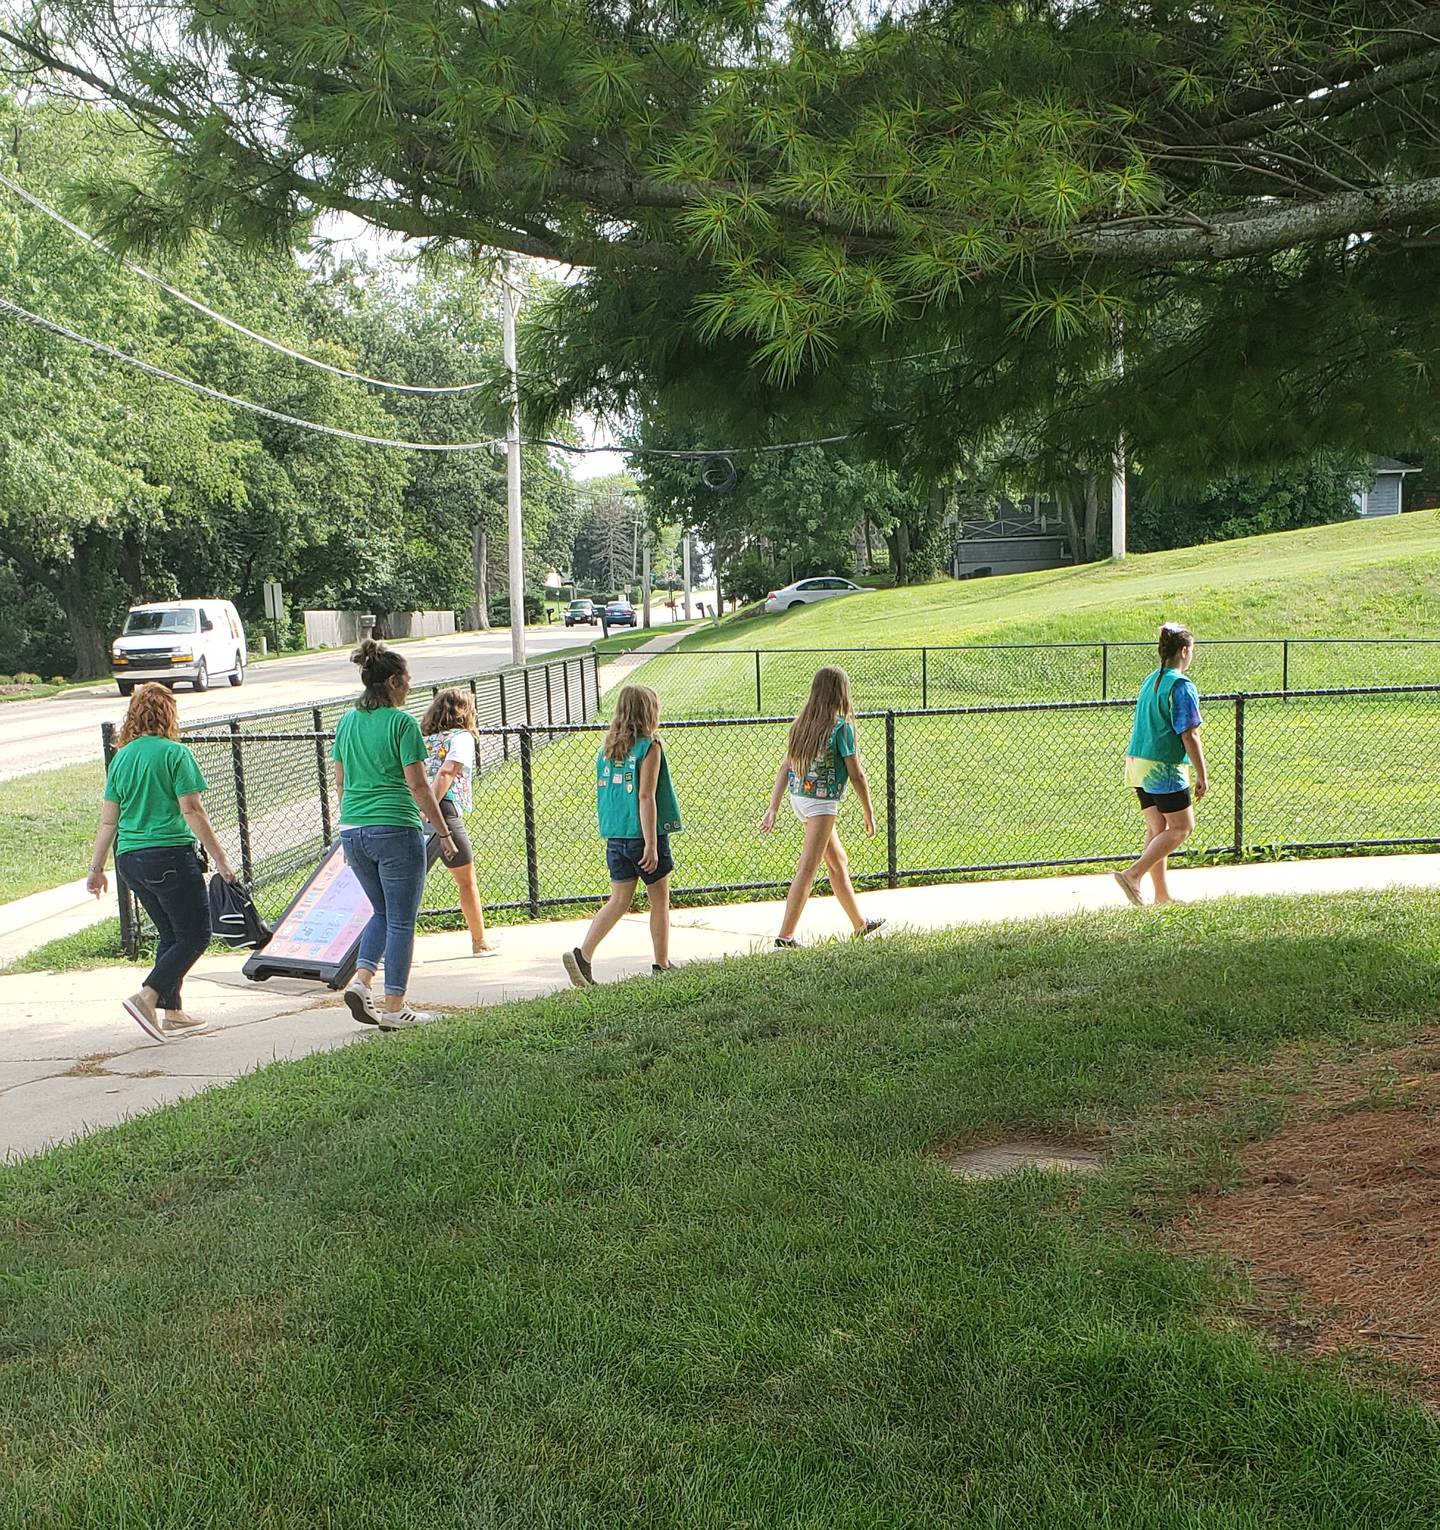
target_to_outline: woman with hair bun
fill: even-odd
[[[1166,622],[1160,629],[1158,645],[1159,667],[1145,679],[1138,698],[1126,764],[1126,784],[1135,790],[1145,818],[1146,846],[1140,857],[1128,868],[1113,875],[1130,903],[1141,905],[1140,883],[1147,874],[1151,877],[1157,906],[1173,902],[1166,880],[1168,857],[1184,845],[1195,826],[1193,805],[1206,795],[1208,784],[1207,768],[1199,733],[1202,721],[1198,693],[1186,674],[1194,658],[1194,636],[1180,624]]]
[[[416,719],[403,709],[411,684],[405,657],[373,640],[367,640],[350,656],[360,669],[365,694],[340,718],[331,752],[341,804],[340,835],[347,863],[371,903],[372,915],[360,937],[356,976],[342,995],[355,1020],[390,1031],[416,1026],[434,1017],[412,1009],[405,997],[413,956],[416,922],[428,866],[421,817],[433,825],[446,861],[456,858],[457,848],[426,774],[427,747]],[[384,1004],[376,1006],[371,986],[383,959]]]
[[[196,842],[203,844],[218,875],[228,883],[236,880],[200,800],[207,784],[191,751],[179,740],[177,699],[167,686],[151,682],[138,687],[131,699],[106,776],[102,812],[86,888],[97,898],[108,890],[105,862],[114,843],[116,877],[138,899],[158,933],[155,961],[139,992],[121,1002],[125,1013],[154,1039],[163,1042],[205,1030],[208,1022],[185,1013],[181,991],[182,981],[210,944],[210,917],[206,886]]]

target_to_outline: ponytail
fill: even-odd
[[[365,690],[357,705],[363,710],[373,710],[393,705],[388,683],[394,678],[408,674],[408,664],[402,655],[373,639],[365,639],[351,655],[351,661],[358,666]]]
[[[1193,645],[1194,639],[1192,633],[1182,624],[1167,621],[1160,626],[1157,649],[1160,662],[1160,671],[1156,677],[1156,689],[1158,693],[1161,677],[1165,669],[1172,667],[1177,658]]]

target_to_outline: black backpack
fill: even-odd
[[[249,892],[239,882],[229,883],[217,874],[211,876],[209,884],[209,899],[211,934],[213,939],[231,948],[264,948],[274,933],[261,917]]]

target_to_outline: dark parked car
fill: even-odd
[[[594,626],[599,623],[600,618],[591,599],[578,599],[571,602],[566,612],[564,620],[567,628],[582,623]]]
[[[607,602],[604,612],[604,625],[609,626],[627,625],[632,627],[636,626],[636,614],[634,609],[627,600]]]

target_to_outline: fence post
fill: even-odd
[[[921,650],[922,660],[922,709],[928,709],[928,648],[923,646]]]
[[[899,884],[897,842],[897,804],[895,712],[890,710],[886,714],[885,731],[886,777],[887,865],[887,882],[889,887],[896,888]]]
[[[1238,695],[1235,704],[1234,806],[1234,849],[1237,856],[1243,852],[1244,844],[1244,753],[1245,731],[1245,695]]]
[[[240,740],[240,723],[236,720],[229,723],[238,828],[240,839],[242,870],[242,880],[248,887],[253,881],[253,865],[243,751]]]
[[[598,650],[592,646],[591,653],[595,711],[598,713],[600,696],[599,673],[599,655]],[[590,714],[586,714],[582,717],[582,721],[589,720]]]
[[[1282,642],[1282,691],[1288,694],[1289,688],[1290,650],[1290,640],[1286,637]]]
[[[502,731],[502,758],[508,760],[510,754],[509,745],[508,721],[505,673],[503,669],[495,675],[498,683],[500,724]]]
[[[519,739],[526,862],[527,888],[530,914],[533,919],[540,918],[538,854],[535,819],[532,760],[533,756],[531,730],[527,725],[519,730]]]
[[[545,719],[547,727],[547,742],[552,740],[553,736],[549,731],[550,726],[554,724],[554,710],[551,675],[552,664],[546,663],[543,670],[545,683]]]
[[[523,693],[525,704],[525,720],[527,725],[533,725],[534,720],[532,709],[531,684],[531,672],[528,666],[522,670]]]
[[[115,876],[122,949],[127,956],[133,959],[139,954],[139,935],[133,897],[121,879],[117,868]],[[114,740],[116,731],[114,725],[108,721],[102,723],[102,756],[107,771],[116,752]]]
[[[761,650],[755,649],[754,654],[756,709],[757,715],[764,715],[762,696],[761,661]]]
[[[1109,646],[1108,642],[1102,642],[1101,647],[1102,670],[1101,683],[1102,700],[1108,699],[1108,688]]]
[[[323,734],[323,720],[321,708],[317,706],[311,710],[315,733],[316,766],[324,845],[328,848],[332,841],[332,826],[329,790]]]

